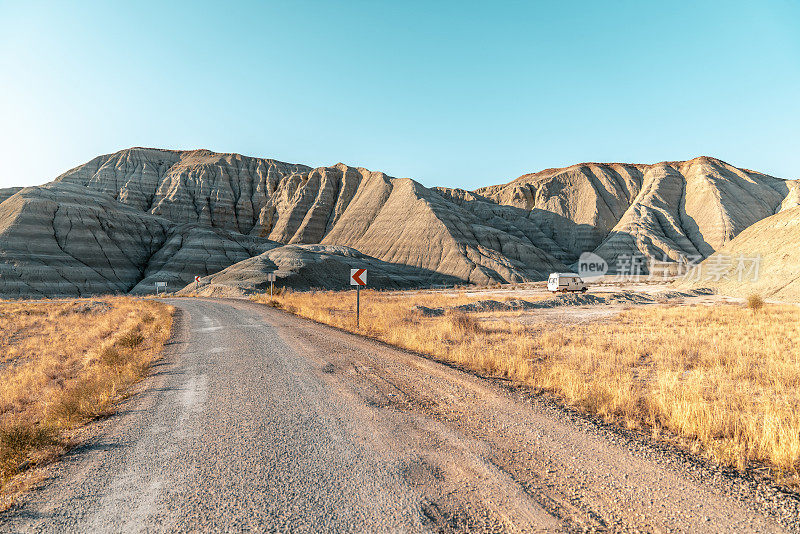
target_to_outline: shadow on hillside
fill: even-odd
[[[302,290],[313,289],[340,290],[353,288],[350,284],[350,269],[367,269],[367,287],[371,289],[396,289],[419,288],[467,284],[468,281],[459,277],[441,273],[430,269],[383,261],[372,257],[349,257],[333,256],[298,268],[292,271],[281,270],[280,266],[269,260],[259,261],[257,267],[249,269],[237,269],[231,268],[209,277],[208,283],[218,285],[234,287],[245,292],[268,292],[270,287],[267,275],[274,271],[276,275],[275,287],[285,287]]]
[[[523,237],[533,246],[546,252],[568,266],[575,263],[582,252],[595,250],[606,237],[612,228],[604,229],[588,224],[581,224],[556,213],[538,208],[528,209],[499,204],[473,192],[469,193],[476,199],[459,199],[445,192],[440,192],[441,196],[473,214],[488,226],[499,229],[517,237]]]

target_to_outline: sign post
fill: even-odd
[[[166,290],[167,283],[165,282],[155,282],[156,292],[157,297],[159,294],[159,289],[163,289]]]
[[[367,269],[351,269],[350,274],[350,286],[356,286],[357,295],[356,308],[356,322],[357,330],[360,326],[360,289],[362,286],[366,286],[367,280]]]
[[[199,288],[199,284],[200,276],[196,276],[194,277],[195,283],[195,291],[198,291]]]
[[[270,283],[270,297],[274,296],[273,295],[273,285],[276,279],[276,276],[274,272],[272,272],[267,274],[267,279]]]

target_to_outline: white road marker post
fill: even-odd
[[[276,281],[276,276],[274,272],[272,272],[267,274],[267,279],[270,283],[270,296],[272,299],[273,295],[273,286],[275,279]]]
[[[199,288],[199,284],[200,276],[196,276],[194,277],[195,283],[195,292],[197,292]]]
[[[366,286],[367,280],[367,269],[351,269],[350,274],[350,286],[356,286],[357,295],[356,304],[356,323],[357,329],[360,328],[360,289],[362,286]]]

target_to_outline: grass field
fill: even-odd
[[[122,297],[57,301],[0,301],[0,490],[22,467],[49,460],[64,448],[70,430],[108,411],[130,386],[145,376],[153,359],[157,357],[170,333],[173,311],[171,307],[155,302]]]
[[[724,464],[742,468],[754,461],[770,465],[778,478],[790,484],[800,468],[800,307],[767,305],[758,310],[728,303],[714,306],[648,306],[629,309],[609,320],[565,326],[545,322],[522,324],[500,314],[450,314],[440,317],[426,317],[413,309],[415,305],[445,306],[459,300],[423,293],[385,293],[362,290],[362,327],[356,330],[353,312],[353,295],[334,292],[287,292],[275,298],[256,297],[260,301],[317,321],[364,334],[403,348],[418,351],[487,375],[502,377],[556,394],[567,403],[627,427],[645,428],[656,434],[678,435],[696,452],[703,453]]]

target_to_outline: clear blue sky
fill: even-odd
[[[786,178],[800,178],[800,1],[735,2],[527,2],[513,3],[425,2],[240,2],[233,5],[192,2],[0,2],[0,186],[38,184],[96,155],[134,146],[200,148],[268,157],[316,166],[344,162],[435,185],[474,187],[505,182],[523,173],[585,161],[655,162],[707,155]]]

